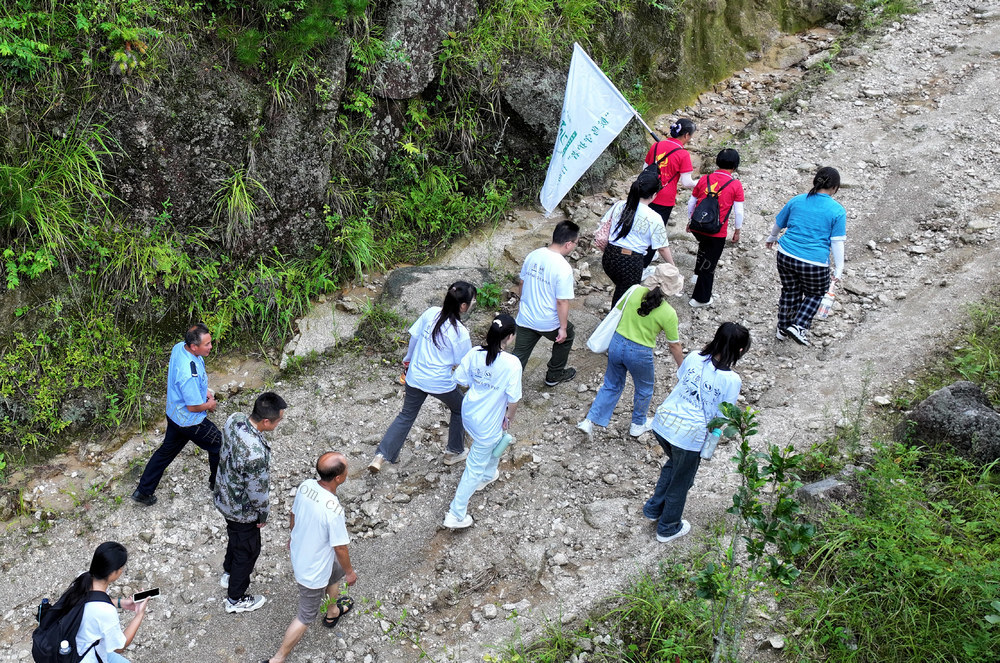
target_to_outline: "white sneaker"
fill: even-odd
[[[585,418],[585,419],[579,422],[576,426],[579,430],[586,434],[589,438],[593,436],[593,424],[590,420]]]
[[[472,526],[474,523],[472,516],[467,514],[465,518],[461,520],[454,518],[450,512],[446,516],[443,522],[443,527],[450,529],[463,529]]]
[[[448,452],[447,451],[442,462],[446,465],[453,465],[466,460],[468,456],[468,449],[464,449],[462,453],[458,454]]]
[[[689,280],[692,286],[696,284],[698,279],[698,275],[693,273]]]
[[[785,333],[798,343],[804,346],[809,346],[808,331],[797,325],[790,325],[785,331]]]
[[[777,340],[782,341],[783,341],[787,339],[787,334],[780,328],[776,328],[776,332],[775,336]]]
[[[376,454],[371,462],[368,467],[368,470],[373,474],[379,473],[383,464],[385,460],[384,456],[380,453],[376,453]]]
[[[689,305],[693,308],[699,308],[711,306],[713,303],[714,298],[710,298],[709,302],[699,302],[693,298],[689,300]]]
[[[640,425],[634,423],[630,424],[629,434],[633,437],[638,438],[650,430],[652,425],[653,419],[651,418],[647,418],[645,424]]]
[[[476,488],[474,492],[479,492],[484,489],[491,484],[499,479],[500,473],[498,469],[497,469],[493,477],[480,483]]]
[[[230,573],[224,572],[220,579],[220,587],[228,589],[230,580]]]
[[[681,529],[673,535],[665,537],[657,534],[657,542],[666,543],[687,535],[691,530],[691,524],[685,520],[681,520]]]
[[[234,603],[230,598],[225,599],[225,608],[227,613],[234,613],[251,612],[261,607],[266,602],[266,598],[261,595],[253,596],[255,595],[246,594]]]

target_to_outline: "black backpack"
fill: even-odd
[[[706,183],[706,197],[699,202],[693,212],[689,225],[690,231],[710,235],[720,232],[724,219],[720,217],[719,195],[735,178],[731,178],[715,192],[711,192],[711,183],[710,179]],[[727,218],[732,207],[727,212]],[[705,177],[710,178],[710,174]]]
[[[32,634],[32,658],[35,663],[78,663],[99,643],[100,639],[91,644],[84,652],[78,654],[76,646],[76,636],[81,624],[85,605],[90,602],[100,602],[113,603],[105,592],[91,591],[83,600],[67,610],[63,598],[47,610],[39,609],[39,625]],[[60,647],[63,640],[69,644],[69,653],[60,653]],[[98,661],[104,662],[97,655]]]
[[[661,169],[662,164],[666,162],[673,153],[683,148],[677,147],[645,167],[643,173],[655,174],[659,178],[662,184]],[[674,179],[674,177],[679,176],[679,172],[669,179],[667,183],[668,183]]]

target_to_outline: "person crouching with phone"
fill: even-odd
[[[80,663],[128,663],[121,653],[131,644],[146,613],[148,599],[137,602],[130,598],[118,597],[112,600],[108,594],[109,585],[114,582],[122,575],[128,556],[124,546],[116,542],[104,542],[97,547],[88,571],[77,577],[53,607],[67,612],[81,602],[85,602],[82,619],[76,635],[76,651],[83,655]],[[123,631],[120,625],[118,608],[136,613]]]

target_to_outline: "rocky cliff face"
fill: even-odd
[[[116,185],[129,217],[140,223],[155,216],[169,199],[174,222],[183,227],[210,228],[210,235],[221,240],[221,228],[210,226],[216,192],[233,170],[249,171],[271,196],[256,195],[259,213],[237,246],[237,252],[251,256],[275,246],[300,255],[327,237],[321,213],[337,175],[350,171],[332,145],[363,125],[370,131],[361,147],[373,158],[365,184],[378,188],[388,159],[410,123],[409,102],[440,97],[442,85],[466,99],[478,130],[470,139],[527,164],[541,165],[549,155],[561,106],[571,44],[556,44],[546,52],[501,52],[498,79],[467,74],[442,80],[442,40],[460,38],[490,7],[467,0],[385,0],[373,9],[373,20],[380,28],[387,51],[371,70],[369,94],[374,102],[368,119],[344,108],[345,87],[356,83],[348,66],[352,45],[346,34],[326,46],[314,57],[319,79],[270,82],[257,71],[238,65],[214,36],[191,36],[161,46],[160,66],[147,83],[139,83],[128,95],[112,94],[77,109],[69,96],[64,116],[21,117],[29,131],[55,130],[77,115],[109,118],[108,128],[120,147]],[[630,12],[614,12],[593,26],[588,51],[611,67],[610,75],[623,87],[640,86],[656,108],[682,102],[754,57],[783,30],[826,19],[834,10],[823,0],[710,0],[697,3],[635,4]],[[619,162],[636,163],[644,148],[641,130],[632,125],[583,180],[583,187],[596,187]],[[472,189],[487,178],[492,165],[477,160],[464,166]],[[460,158],[470,145],[448,145],[443,152]],[[538,185],[544,173],[532,168],[522,183]]]

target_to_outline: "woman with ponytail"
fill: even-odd
[[[491,324],[484,344],[473,349],[464,357],[455,372],[455,378],[460,385],[468,387],[462,406],[462,421],[472,440],[466,466],[442,526],[451,529],[467,528],[475,522],[466,511],[470,497],[499,478],[498,463],[503,450],[510,441],[507,431],[513,419],[521,393],[522,366],[519,360],[505,350],[515,335],[517,327],[515,320],[509,315],[499,314]]]
[[[678,332],[678,317],[672,306],[664,300],[666,296],[677,294],[683,287],[683,278],[673,264],[661,264],[642,284],[629,292],[622,304],[622,316],[608,348],[608,362],[603,384],[599,390],[587,415],[576,427],[588,435],[592,436],[594,424],[606,427],[625,387],[627,374],[631,374],[634,386],[632,421],[629,433],[637,438],[649,429],[647,414],[654,390],[654,351],[659,333],[664,331],[672,357],[679,367],[684,358]]]
[[[433,396],[444,403],[451,411],[448,446],[443,462],[448,466],[466,459],[462,418],[462,396],[453,375],[454,369],[471,347],[469,332],[461,322],[461,314],[468,313],[474,302],[476,288],[467,282],[458,281],[450,285],[442,306],[428,308],[409,329],[410,339],[407,353],[403,363],[405,372],[405,396],[402,410],[385,433],[368,468],[373,473],[379,472],[385,460],[397,464],[402,446],[428,395]]]
[[[650,209],[659,214],[666,225],[675,205],[678,185],[692,190],[698,181],[692,179],[691,175],[693,168],[690,155],[685,147],[691,140],[696,129],[694,122],[686,118],[680,118],[669,127],[670,138],[656,142],[648,151],[645,161],[647,165],[658,163],[662,188],[650,204]],[[644,267],[651,263],[655,252],[651,249],[645,253]]]
[[[83,656],[80,663],[129,663],[121,654],[132,642],[146,613],[148,599],[137,603],[131,598],[110,599],[107,588],[122,575],[127,559],[127,550],[118,542],[105,542],[98,546],[93,556],[89,570],[76,578],[52,609],[67,612],[81,602],[86,602],[75,643],[77,653]],[[136,613],[123,632],[119,622],[118,608]]]
[[[668,244],[666,229],[662,218],[648,206],[661,186],[659,178],[654,174],[645,171],[632,183],[626,202],[619,201],[609,210],[601,221],[601,225],[609,224],[609,241],[603,249],[602,266],[615,285],[612,301],[613,307],[626,290],[641,281],[645,256],[647,249],[659,252],[665,262],[673,264],[673,260]]]
[[[742,325],[726,321],[718,328],[713,340],[699,352],[691,352],[683,361],[677,372],[678,383],[656,411],[652,426],[653,435],[665,452],[666,458],[652,496],[644,504],[643,515],[656,524],[656,537],[659,542],[666,543],[686,535],[691,529],[691,524],[682,518],[688,492],[692,486],[701,461],[701,452],[710,435],[708,424],[721,414],[720,403],[725,402],[735,405],[742,385],[741,378],[732,368],[751,346],[750,332]]]
[[[839,281],[843,271],[846,234],[846,210],[832,198],[840,189],[840,174],[834,167],[822,167],[815,174],[812,187],[808,193],[793,197],[778,214],[771,232],[765,241],[768,250],[777,244],[777,267],[782,287],[778,305],[777,340],[783,340],[789,336],[802,345],[809,346],[808,333],[814,316],[831,284],[830,257],[832,252],[834,264],[833,281]]]

